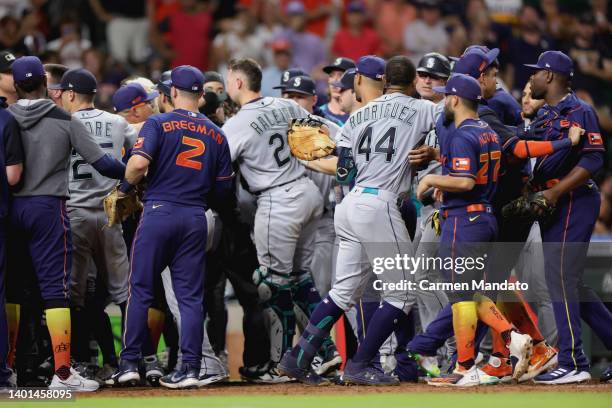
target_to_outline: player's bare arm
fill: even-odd
[[[303,161],[304,166],[311,170],[321,173],[331,175],[336,175],[336,173],[338,162],[338,157],[325,157],[327,158],[322,158],[310,161]]]
[[[9,165],[11,166],[6,166],[6,171],[8,183],[11,186],[15,186],[20,180],[23,169],[23,165],[20,163],[21,164]]]
[[[436,160],[440,160],[440,153],[439,148],[431,147],[433,146],[424,145],[420,147],[409,152],[408,157],[412,166],[420,167],[418,166],[426,165],[430,162]]]
[[[417,197],[419,200],[423,199],[423,196],[426,191],[433,187],[443,192],[460,193],[469,191],[473,189],[475,185],[475,180],[470,177],[466,177],[446,176],[430,174],[424,177],[419,184],[417,188]]]
[[[126,168],[125,179],[129,185],[134,186],[138,184],[142,179],[145,175],[148,169],[150,162],[148,159],[140,155],[133,155],[129,160]],[[122,196],[126,194],[124,191],[120,190],[118,195]]]

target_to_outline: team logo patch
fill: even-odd
[[[470,159],[468,158],[454,158],[452,164],[452,168],[453,170],[464,171],[470,170]]]
[[[600,133],[588,133],[588,136],[589,144],[594,145],[603,145],[603,140]]]
[[[142,147],[144,143],[144,137],[138,137],[133,147],[134,149],[138,149]]]
[[[568,120],[561,120],[560,123],[560,127],[563,128],[569,128],[570,126],[570,121]]]

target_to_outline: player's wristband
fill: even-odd
[[[567,138],[564,139],[552,141],[553,149],[553,151],[557,151],[562,149],[564,148],[571,147],[572,143],[571,139]]]
[[[135,187],[135,185],[130,184],[125,178],[121,183],[118,188],[118,192],[119,191],[125,194],[129,194]]]

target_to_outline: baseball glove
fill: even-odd
[[[519,221],[530,222],[539,221],[544,222],[551,217],[555,210],[555,206],[547,200],[543,193],[544,192],[536,192],[516,199],[505,205],[502,209],[502,215],[504,218],[508,218]]]
[[[311,116],[301,119],[293,119],[288,130],[288,144],[293,155],[299,159],[303,160],[310,161],[330,155],[334,151],[336,146],[330,137],[329,129],[322,121]]]
[[[129,216],[143,209],[143,205],[139,199],[137,193],[133,192],[125,196],[119,196],[117,186],[104,198],[104,210],[107,216],[108,220],[107,226],[110,227],[123,221]]]

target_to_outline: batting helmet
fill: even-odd
[[[419,72],[425,72],[430,74],[435,75],[441,78],[449,78],[451,70],[450,66],[450,62],[447,57],[446,57],[441,54],[433,52],[424,55],[419,62],[416,71]]]

